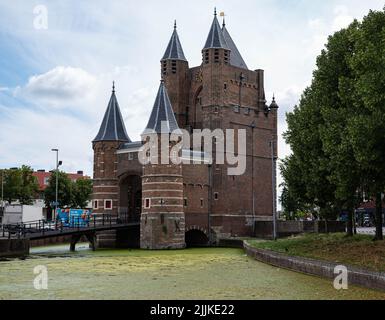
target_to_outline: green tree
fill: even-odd
[[[72,207],[77,208],[86,208],[88,202],[91,198],[92,192],[92,180],[90,179],[79,179],[74,182],[72,182],[72,202],[71,200]]]
[[[306,89],[301,98],[299,106],[295,107],[293,112],[287,114],[288,131],[284,135],[286,142],[290,145],[294,155],[286,162],[283,176],[291,194],[295,194],[298,202],[307,204],[311,207],[318,207],[319,211],[313,213],[320,218],[327,219],[334,219],[336,210],[334,192],[335,194],[335,187],[328,178],[330,174],[330,169],[329,165],[330,159],[323,149],[320,133],[320,129],[324,124],[322,114],[318,103],[313,81],[312,85]]]
[[[352,69],[349,63],[349,59],[353,56],[355,43],[354,36],[359,26],[356,20],[347,28],[335,33],[333,36],[329,37],[326,48],[317,59],[317,70],[315,71],[312,86],[316,98],[315,100],[323,118],[323,123],[319,130],[323,150],[329,159],[329,172],[328,179],[335,187],[336,208],[340,206],[344,208],[348,211],[347,232],[349,236],[353,236],[353,218],[355,209],[360,202],[357,191],[360,187],[362,183],[362,175],[361,168],[355,158],[348,131],[348,122],[357,115],[352,109],[353,97],[350,93],[349,84],[354,78]]]
[[[348,234],[352,235],[352,220],[354,209],[360,202],[363,190],[376,198],[376,239],[383,239],[382,228],[382,195],[385,189],[385,106],[385,11],[370,11],[361,24],[355,20],[349,27],[338,32],[329,38],[326,48],[317,59],[317,68],[314,72],[311,86],[305,90],[298,107],[291,113],[287,115],[288,129],[285,136],[293,151],[293,158],[283,165],[289,174],[284,175],[286,191],[289,195],[300,195],[296,202],[307,201],[320,207],[321,216],[333,216],[341,207],[349,211],[348,226]],[[301,181],[306,184],[305,193],[299,194],[296,185]]]
[[[36,177],[33,176],[33,170],[28,166],[23,165],[21,168],[15,168],[4,170],[4,199],[10,204],[17,201],[21,204],[28,205],[32,204],[39,190],[39,186]]]
[[[33,170],[31,167],[23,165],[20,170],[21,182],[21,184],[19,192],[18,199],[21,204],[29,205],[33,204],[33,202],[36,197],[39,190],[39,185],[37,179],[33,174]]]
[[[368,15],[364,18],[358,29],[353,35],[355,43],[354,49],[354,53],[349,60],[351,66],[353,70],[354,81],[349,82],[347,87],[354,98],[353,100],[352,107],[356,116],[350,119],[348,126],[348,130],[355,157],[365,174],[365,183],[370,193],[376,197],[376,235],[375,240],[383,240],[382,223],[382,195],[385,189],[385,75],[385,7],[383,11],[370,11]]]
[[[59,206],[63,208],[71,206],[72,202],[72,182],[68,176],[65,172],[59,171],[58,174],[58,200]],[[55,203],[56,195],[56,170],[51,172],[52,173],[48,181],[48,184],[44,192],[45,202],[46,206],[50,208],[55,207],[50,204]]]

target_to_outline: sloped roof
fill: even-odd
[[[131,142],[131,141],[127,134],[124,123],[119,106],[115,93],[114,85],[113,87],[113,91],[106,111],[101,125],[98,133],[93,142],[102,141],[114,141]]]
[[[216,48],[229,49],[224,37],[220,26],[217,18],[216,13],[214,15],[214,19],[212,24],[207,38],[206,43],[203,49]]]
[[[149,121],[143,134],[150,133],[171,133],[175,130],[179,129],[173,110],[171,104],[168,94],[163,81],[161,81],[159,89],[157,95],[150,117]],[[162,124],[164,129],[162,132]]]
[[[187,61],[184,54],[179,38],[176,28],[176,22],[174,25],[174,30],[163,57],[162,60],[169,60],[167,59],[178,60]]]
[[[223,24],[222,30],[223,36],[228,47],[231,51],[230,56],[230,64],[237,67],[245,69],[249,69],[248,68],[240,53],[238,49],[226,28],[225,24]]]

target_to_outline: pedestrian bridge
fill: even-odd
[[[119,215],[107,214],[93,214],[86,222],[80,217],[73,217],[69,223],[65,224],[58,220],[56,221],[49,222],[42,220],[20,223],[3,225],[1,230],[3,238],[11,239],[12,238],[36,240],[51,238],[61,236],[71,236],[71,251],[75,251],[76,244],[82,236],[85,236],[90,243],[94,251],[96,248],[96,233],[106,231],[118,230],[138,226],[140,225],[140,215],[118,214]]]

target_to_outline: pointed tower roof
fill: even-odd
[[[157,95],[150,117],[149,121],[143,134],[152,133],[171,133],[175,130],[179,129],[171,104],[167,91],[164,84],[162,79],[160,85]],[[166,131],[162,130],[162,124]]]
[[[174,30],[162,60],[169,60],[167,59],[178,60],[187,61],[184,54],[179,38],[176,28],[176,20],[174,23]]]
[[[100,128],[98,133],[93,142],[104,141],[114,141],[131,142],[130,138],[128,137],[118,103],[115,93],[115,86],[113,82],[113,88],[111,97],[106,111]]]
[[[222,33],[228,47],[231,51],[230,58],[230,64],[237,67],[241,68],[248,69],[248,68],[239,51],[233,40],[230,35],[225,25],[225,21],[223,19]]]
[[[214,19],[207,38],[206,43],[203,49],[216,48],[229,49],[229,48],[224,37],[217,18],[216,10],[215,8],[214,15]]]

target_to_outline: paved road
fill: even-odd
[[[357,228],[357,232],[358,234],[362,234],[375,235],[375,229],[374,227],[372,228]],[[383,231],[385,235],[385,228],[383,228]]]

